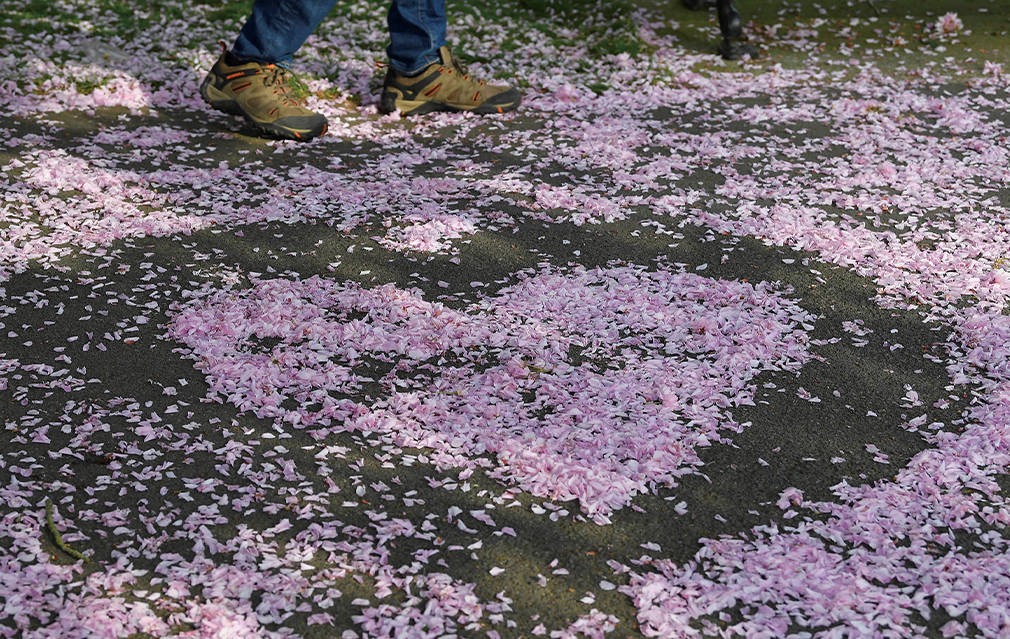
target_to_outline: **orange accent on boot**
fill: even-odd
[[[246,89],[250,86],[251,86],[251,82],[247,82],[245,83],[231,88],[234,93],[238,93]]]
[[[438,83],[431,89],[425,92],[425,96],[430,97],[441,88],[442,84]]]

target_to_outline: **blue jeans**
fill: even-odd
[[[256,0],[250,17],[243,27],[232,49],[232,54],[240,60],[286,65],[290,63],[294,54],[328,14],[337,0]],[[405,75],[414,75],[439,59],[438,49],[446,44],[446,25],[445,0],[393,0],[387,18],[391,44],[386,48],[390,66]]]

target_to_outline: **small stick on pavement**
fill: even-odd
[[[866,1],[869,5],[875,12],[877,16],[878,16],[882,15],[880,9],[874,4],[873,0],[866,0]]]
[[[67,554],[77,559],[80,559],[87,563],[91,560],[79,552],[71,548],[64,542],[60,533],[57,529],[54,522],[52,513],[53,507],[51,499],[47,497],[45,507],[46,518],[48,530],[52,535],[58,548]]]

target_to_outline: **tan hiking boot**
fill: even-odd
[[[490,85],[470,77],[461,63],[446,46],[439,48],[440,61],[432,64],[416,76],[408,77],[391,68],[387,72],[380,100],[381,108],[388,113],[399,109],[405,116],[441,111],[471,111],[478,114],[501,113],[513,110],[521,103],[522,95],[519,90],[505,86]]]
[[[294,140],[308,140],[325,132],[327,127],[327,118],[300,105],[295,98],[293,90],[288,81],[292,71],[276,65],[252,62],[229,65],[226,60],[229,53],[225,52],[216,62],[204,80],[200,88],[201,96],[215,109],[243,117],[260,130],[273,135]]]

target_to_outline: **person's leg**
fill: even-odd
[[[215,109],[243,117],[260,130],[272,135],[306,141],[325,132],[327,125],[326,117],[301,106],[288,79],[292,75],[288,67],[293,55],[333,7],[337,0],[256,0],[250,15],[231,51],[224,51],[201,84],[200,92],[205,101]]]
[[[286,65],[290,63],[293,55],[317,27],[335,5],[336,0],[256,0],[249,18],[243,27],[230,52],[237,61],[271,63]]]
[[[441,111],[469,111],[475,113],[502,113],[518,108],[523,95],[518,90],[505,86],[488,85],[483,81],[470,77],[465,68],[446,46],[446,25],[445,0],[392,0],[388,18],[390,44],[387,50],[389,66],[380,98],[380,108],[387,112],[399,111],[406,115],[413,115]]]
[[[717,11],[719,19],[721,33],[723,37],[717,50],[724,59],[735,60],[747,55],[753,58],[758,56],[758,51],[755,46],[742,40],[743,33],[741,16],[734,5],[734,0],[717,0]]]
[[[440,61],[439,49],[446,45],[446,23],[445,0],[393,0],[388,15],[388,22],[390,41],[387,51],[390,66],[398,72],[406,76],[416,75],[432,64]]]

